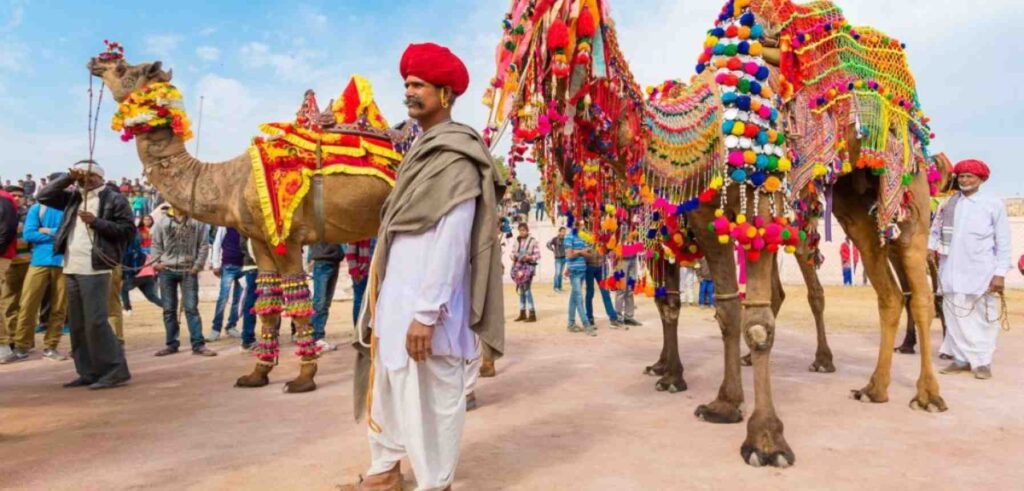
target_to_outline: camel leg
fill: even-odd
[[[772,272],[772,291],[771,306],[773,315],[777,318],[785,299],[785,292],[781,280],[781,274],[777,262],[773,265]],[[752,361],[751,354],[749,352],[740,359],[741,366],[747,367],[752,366]],[[812,369],[811,371],[816,371]]]
[[[724,375],[716,399],[707,404],[701,405],[695,410],[695,415],[702,420],[714,423],[737,423],[743,420],[742,406],[744,399],[740,361],[740,315],[735,257],[733,251],[732,244],[720,245],[712,234],[699,236],[701,246],[704,251],[715,285],[714,301],[716,312],[715,316],[722,333],[724,367]]]
[[[678,344],[678,326],[681,301],[678,290],[679,280],[679,266],[665,264],[663,281],[669,291],[664,297],[656,298],[655,302],[662,321],[664,342],[663,353],[665,357],[664,373],[656,383],[656,390],[675,393],[687,390],[687,386],[683,376],[684,368],[680,358]]]
[[[903,304],[902,293],[890,267],[887,250],[881,246],[877,233],[875,219],[869,215],[867,207],[858,202],[859,195],[847,196],[837,189],[834,195],[834,211],[845,231],[860,250],[865,271],[876,293],[879,311],[881,334],[881,340],[876,368],[868,384],[861,389],[851,391],[853,398],[861,401],[881,403],[888,401],[887,390],[891,380],[891,362]]]
[[[932,367],[929,330],[933,320],[934,308],[933,294],[928,281],[927,259],[927,240],[928,234],[926,221],[920,225],[906,242],[902,241],[896,246],[901,254],[911,293],[911,312],[916,324],[920,345],[921,366],[917,386],[917,393],[910,403],[911,408],[937,412],[946,411],[947,405],[939,394],[939,386]],[[905,235],[913,232],[906,230]],[[929,209],[925,203],[925,210]]]
[[[256,284],[259,297],[254,310],[260,319],[260,330],[257,340],[257,347],[254,351],[257,361],[252,372],[237,379],[235,387],[246,388],[264,387],[269,383],[269,374],[278,361],[279,352],[278,335],[280,322],[281,300],[280,278],[277,273],[277,267],[269,249],[265,244],[257,241],[252,241],[252,248],[259,272]]]
[[[809,367],[810,372],[831,373],[836,371],[833,361],[833,356],[827,341],[824,319],[825,297],[823,288],[816,270],[810,262],[804,259],[808,253],[798,251],[796,258],[807,289],[807,297],[810,308],[815,321],[817,341],[815,359]],[[800,248],[807,247],[801,244]]]
[[[283,310],[284,316],[290,318],[295,326],[295,335],[296,353],[300,358],[300,372],[298,376],[284,385],[283,389],[284,393],[302,393],[316,390],[315,376],[317,372],[318,351],[312,336],[311,316],[313,312],[309,289],[301,255],[302,247],[299,242],[287,243],[287,253],[283,256],[276,256],[281,274],[281,287],[284,301]]]
[[[902,258],[897,250],[893,247],[890,251],[889,258],[903,295],[903,308],[907,315],[907,322],[906,333],[903,341],[899,346],[895,348],[895,352],[903,354],[914,354],[917,341],[916,332],[916,328],[911,308],[911,298],[909,282],[903,264]]]
[[[755,408],[748,421],[746,438],[741,448],[741,455],[745,462],[753,466],[770,465],[780,467],[787,467],[795,463],[795,455],[784,438],[784,426],[775,409],[772,395],[770,369],[770,356],[775,336],[775,318],[772,312],[772,296],[773,282],[771,277],[775,254],[763,254],[760,260],[748,262],[748,288],[741,315],[741,324],[745,340],[751,351],[754,377]]]
[[[644,374],[655,376],[661,376],[665,374],[667,365],[667,359],[668,337],[663,335],[663,346],[658,359],[655,364],[645,367]]]

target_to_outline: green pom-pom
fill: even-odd
[[[914,175],[909,173],[908,174],[904,174],[902,178],[902,184],[904,187],[908,186],[912,183]]]
[[[807,234],[805,231],[801,230],[799,233],[799,237],[801,242],[805,242],[807,239]]]
[[[724,51],[727,56],[734,56],[737,54],[738,50],[738,46],[734,44],[731,44],[726,46]]]
[[[713,223],[709,223],[707,226],[708,231],[710,232],[714,232],[715,230],[714,225]]]
[[[791,231],[788,229],[784,229],[781,233],[781,237],[783,241],[788,241],[791,237]]]

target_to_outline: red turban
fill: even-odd
[[[972,174],[978,177],[983,181],[987,181],[990,175],[990,169],[984,162],[977,160],[970,159],[957,163],[953,170],[953,173],[958,175],[963,173]]]
[[[436,86],[442,87],[447,86],[451,88],[456,96],[462,95],[467,89],[469,84],[469,73],[464,63],[447,48],[431,43],[410,44],[402,56],[400,64],[400,72],[403,79],[414,76]]]

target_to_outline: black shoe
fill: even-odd
[[[210,357],[217,356],[217,352],[210,349],[205,346],[200,347],[192,350],[192,354],[198,356]]]
[[[628,318],[630,319],[626,319],[622,322],[626,325],[636,327],[643,326],[643,324],[639,322],[634,319]]]
[[[178,353],[179,349],[175,347],[165,347],[159,351],[154,354],[154,356],[161,357],[170,355]]]
[[[69,382],[62,385],[65,388],[72,388],[88,386],[92,385],[95,381],[81,377],[79,377]]]
[[[129,376],[105,380],[101,380],[89,385],[89,390],[99,390],[108,389],[120,386],[127,382],[132,378]]]

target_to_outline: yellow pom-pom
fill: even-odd
[[[716,209],[714,214],[716,218],[724,216],[724,210],[722,209]]]
[[[719,40],[716,36],[709,35],[706,39],[704,46],[706,48],[712,48],[716,45],[717,45]]]
[[[788,172],[792,166],[792,162],[787,157],[781,157],[778,162],[778,170],[782,172]]]
[[[741,136],[745,134],[745,128],[746,130],[745,124],[741,121],[736,121],[733,126],[732,130],[732,134],[736,136]]]
[[[824,165],[819,163],[814,165],[812,173],[814,177],[821,177],[827,174],[827,167]]]
[[[763,52],[763,47],[761,43],[756,41],[751,43],[750,42],[749,53],[752,56],[760,56]]]
[[[746,215],[741,213],[736,216],[735,224],[741,224],[746,223],[747,219]]]
[[[720,176],[716,176],[711,179],[710,187],[713,189],[719,189],[724,185],[724,181],[722,177]]]
[[[718,238],[718,242],[721,244],[728,244],[729,240],[729,236],[727,235],[719,235]]]
[[[842,173],[845,174],[852,172],[852,166],[850,162],[848,161],[844,161],[842,165]]]
[[[791,254],[795,253],[796,249],[796,247],[791,245],[789,245],[785,247],[785,252]]]

